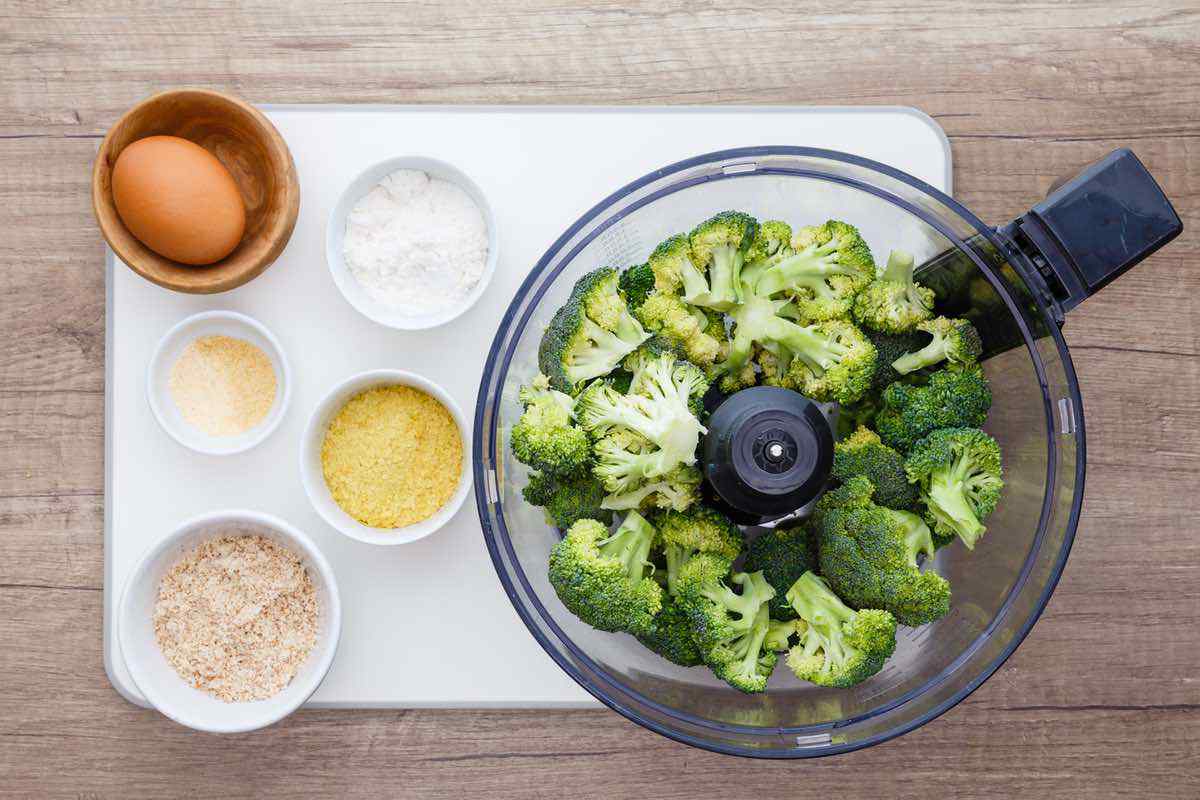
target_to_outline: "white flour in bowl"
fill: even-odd
[[[386,176],[353,207],[347,218],[343,247],[345,264],[352,275],[373,299],[394,309],[416,314],[437,313],[461,303],[480,281],[488,255],[488,231],[483,214],[471,197],[456,184],[431,176],[420,170],[399,170]]]

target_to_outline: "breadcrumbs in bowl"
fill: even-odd
[[[242,732],[268,726],[293,712],[317,690],[332,664],[341,634],[341,604],[335,574],[320,550],[304,533],[279,518],[257,511],[237,509],[210,512],[183,522],[148,549],[130,575],[117,610],[117,637],[121,654],[138,691],[151,705],[173,720],[199,730],[222,733]]]
[[[396,385],[370,389],[350,399],[334,417],[325,435],[321,453],[323,476],[337,505],[364,525],[381,528],[400,528],[429,518],[451,498],[459,482],[463,454],[461,436],[452,415],[438,400],[413,387]]]
[[[382,369],[360,373],[333,387],[312,413],[301,444],[301,473],[306,493],[314,508],[331,526],[351,538],[371,544],[394,545],[416,541],[441,528],[461,507],[471,486],[467,455],[469,448],[466,420],[456,401],[439,386],[418,375],[401,370]]]

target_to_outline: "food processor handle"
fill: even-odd
[[[1122,147],[1086,167],[1075,176],[1057,183],[1042,202],[1000,230],[1032,262],[1061,316],[1180,234],[1182,222],[1157,182],[1131,150]]]

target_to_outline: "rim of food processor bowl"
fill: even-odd
[[[885,190],[856,179],[817,170],[769,166],[745,170],[702,174],[661,187],[595,228],[560,259],[557,268],[529,299],[525,297],[561,248],[611,206],[645,185],[709,163],[752,157],[792,156],[824,159],[873,170],[928,194],[967,222],[1026,279],[1026,260],[998,239],[995,231],[954,199],[914,176],[873,160],[833,150],[785,145],[769,145],[721,150],[695,156],[651,172],[613,192],[582,215],[547,249],[515,294],[500,323],[488,354],[481,380],[474,423],[473,462],[476,502],[488,552],[507,596],[529,631],[552,659],[587,692],[614,711],[648,729],[679,742],[705,750],[744,757],[784,759],[836,755],[882,743],[920,727],[954,707],[990,678],[1018,647],[1040,617],[1060,579],[1073,543],[1081,509],[1086,466],[1085,426],[1078,380],[1064,339],[1053,314],[1036,292],[1030,294],[1056,347],[1072,402],[1076,454],[1074,491],[1061,547],[1036,605],[998,656],[959,690],[924,713],[889,730],[859,740],[818,746],[806,744],[783,748],[748,748],[714,742],[665,726],[622,701],[627,698],[690,726],[719,733],[778,739],[826,735],[846,725],[896,709],[942,683],[983,644],[1003,619],[1028,578],[1046,533],[1054,493],[1045,492],[1036,535],[1015,582],[987,628],[947,666],[929,681],[867,714],[807,727],[754,727],[717,722],[664,706],[616,679],[577,646],[547,612],[521,566],[500,512],[493,530],[488,507],[502,503],[494,465],[490,478],[484,467],[484,428],[489,446],[496,441],[498,413],[485,414],[490,386],[502,387],[521,333],[550,285],[584,247],[630,213],[655,200],[704,182],[768,174],[784,174],[830,181],[862,190],[908,211],[943,235],[983,273],[1004,301],[1019,328],[1043,392],[1047,441],[1046,487],[1053,487],[1058,468],[1055,420],[1044,363],[1035,345],[1034,337],[1006,279],[990,267],[960,236],[917,206]],[[543,623],[569,653],[593,674],[589,678],[563,656],[530,616],[505,568],[502,546],[525,593]],[[500,352],[507,332],[523,300],[529,300],[501,359]]]

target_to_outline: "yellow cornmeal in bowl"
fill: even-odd
[[[436,399],[417,389],[399,385],[372,389],[354,396],[339,410],[328,427],[321,449],[323,475],[334,500],[345,512],[363,524],[378,528],[401,528],[429,518],[449,500],[457,488],[462,467],[463,450],[460,432],[450,412]]]

